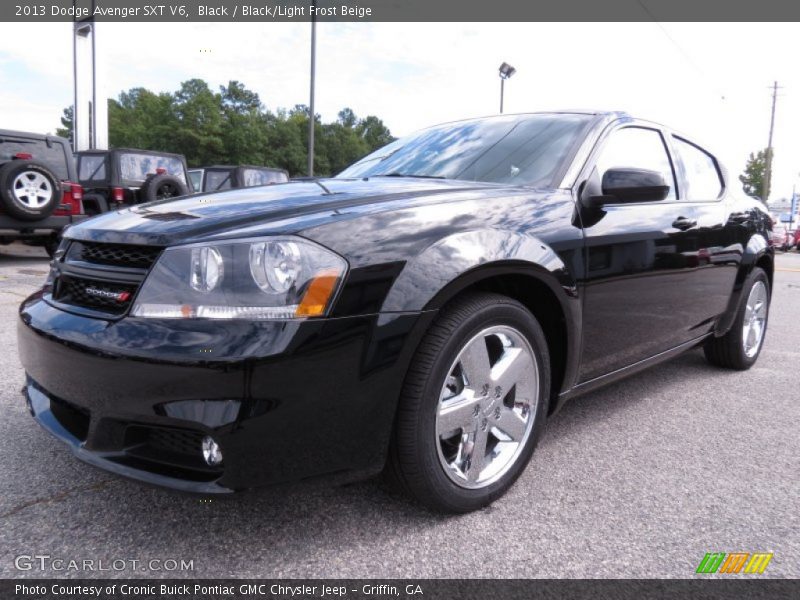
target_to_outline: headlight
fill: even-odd
[[[131,314],[138,317],[171,318],[256,319],[288,319],[325,316],[347,270],[347,263],[343,258],[324,248],[303,238],[277,236],[252,240],[225,241],[168,248],[160,257],[140,289]]]

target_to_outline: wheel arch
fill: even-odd
[[[577,369],[578,351],[580,347],[580,331],[577,325],[579,304],[566,294],[554,277],[537,266],[516,261],[499,261],[493,264],[480,267],[463,274],[452,281],[431,299],[424,309],[433,311],[471,292],[491,292],[500,294],[518,301],[535,316],[544,332],[550,356],[552,385],[549,412],[554,412],[559,406],[558,397],[561,392],[571,387]]]
[[[750,239],[744,251],[726,311],[722,315],[717,321],[714,331],[715,337],[720,337],[726,334],[733,325],[739,306],[743,299],[743,293],[744,285],[754,268],[758,267],[765,271],[769,284],[770,293],[771,295],[774,278],[774,249],[767,242],[763,235],[755,234]]]

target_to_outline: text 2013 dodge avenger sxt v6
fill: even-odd
[[[619,113],[559,112],[494,117],[439,125],[392,143],[358,162],[335,178],[208,194],[142,205],[95,218],[67,230],[45,286],[20,306],[19,345],[29,406],[37,421],[87,462],[137,480],[200,493],[223,493],[260,485],[324,476],[341,480],[386,471],[395,482],[427,506],[462,513],[488,504],[506,491],[529,461],[547,419],[566,399],[702,344],[711,364],[743,370],[755,363],[765,338],[774,256],[768,241],[769,216],[758,202],[735,190],[716,158],[697,143],[667,128]]]

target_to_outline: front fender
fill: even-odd
[[[767,275],[771,284],[773,280],[774,258],[774,250],[768,243],[765,237],[760,233],[755,233],[750,237],[744,250],[728,305],[726,310],[717,321],[714,332],[717,337],[725,335],[732,327],[743,298],[744,285],[754,268],[758,265],[768,263]]]
[[[443,291],[452,288],[452,284],[463,277],[470,279],[481,278],[491,270],[501,269],[506,272],[517,272],[532,271],[541,275],[555,291],[559,286],[558,279],[567,278],[568,287],[574,288],[574,282],[567,272],[566,265],[553,249],[537,238],[523,234],[492,229],[482,229],[453,234],[439,240],[408,261],[390,289],[380,312],[394,312],[417,311],[429,308],[436,308],[451,295]]]

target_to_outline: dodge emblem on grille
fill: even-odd
[[[84,290],[86,294],[93,296],[111,299],[120,302],[126,302],[130,297],[130,292],[126,291],[120,292],[114,292],[93,287],[86,287]]]

